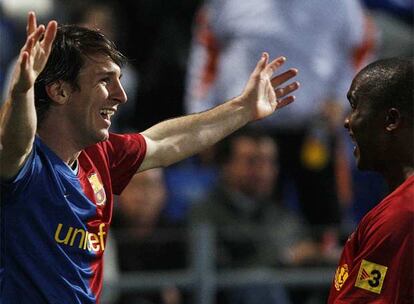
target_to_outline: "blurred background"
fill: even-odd
[[[203,153],[165,169],[156,169],[137,175],[117,200],[105,259],[105,283],[102,303],[220,304],[293,303],[325,303],[343,244],[361,218],[387,194],[383,179],[374,173],[358,172],[353,161],[353,147],[343,128],[343,120],[349,110],[346,93],[353,76],[365,65],[379,58],[414,55],[413,0],[289,0],[183,0],[179,1],[157,0],[92,1],[88,0],[0,0],[0,101],[7,99],[7,86],[14,60],[25,38],[26,14],[33,9],[42,23],[54,18],[60,23],[74,23],[100,30],[114,41],[129,60],[123,71],[122,81],[129,101],[117,112],[112,132],[139,132],[164,119],[209,109],[239,94],[262,51],[268,51],[272,58],[281,55],[288,57],[287,66],[298,68],[301,85],[296,102],[262,122],[251,124]]]

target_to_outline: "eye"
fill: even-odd
[[[100,82],[106,85],[110,83],[110,81],[111,81],[109,77],[105,77],[101,79],[100,78]]]

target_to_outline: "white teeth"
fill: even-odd
[[[101,109],[100,112],[101,115],[113,115],[115,111],[111,109]]]

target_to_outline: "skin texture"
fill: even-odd
[[[75,155],[77,150],[81,150],[85,147],[107,139],[109,135],[110,120],[112,115],[101,115],[101,111],[105,109],[112,110],[115,114],[118,106],[126,102],[127,98],[125,93],[120,83],[121,71],[119,67],[108,58],[102,55],[96,55],[90,58],[86,58],[85,64],[81,69],[78,77],[79,89],[75,88],[64,82],[57,82],[49,86],[47,89],[49,95],[54,100],[58,102],[53,103],[47,117],[41,125],[38,132],[41,137],[45,142],[54,143],[58,141],[54,133],[48,131],[58,124],[61,128],[60,135],[59,144],[51,147],[57,151],[61,150],[62,145],[62,141],[67,141],[67,146],[74,146],[73,152]],[[60,154],[66,153],[62,150]]]
[[[393,96],[388,97],[390,89],[384,84],[382,91],[374,92],[372,88],[379,87],[373,84],[381,80],[375,79],[375,73],[372,73],[373,68],[368,67],[357,75],[352,83],[347,95],[351,106],[351,113],[346,117],[344,125],[355,145],[354,152],[358,168],[362,170],[369,170],[381,173],[386,179],[391,191],[406,180],[410,176],[414,173],[414,137],[413,118],[403,106],[397,102],[392,100]],[[393,73],[395,71],[391,70],[386,75]],[[406,76],[401,79],[405,79],[410,76]]]
[[[270,197],[277,181],[277,174],[278,172],[276,164],[277,154],[277,147],[271,138],[264,137],[257,140],[247,137],[240,136],[232,140],[232,150],[231,157],[227,163],[223,167],[223,173],[226,183],[232,190],[241,192],[248,196],[258,199]]]

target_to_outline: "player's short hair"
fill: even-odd
[[[109,57],[113,62],[122,67],[126,61],[126,57],[116,48],[115,44],[98,31],[74,25],[62,25],[58,27],[56,37],[53,43],[51,53],[44,69],[36,80],[35,85],[35,103],[38,121],[38,125],[43,120],[52,102],[49,97],[46,91],[46,86],[56,81],[61,80],[70,83],[75,89],[79,89],[78,80],[79,71],[83,67],[86,58],[94,55],[101,54]]]
[[[412,123],[414,114],[414,82],[413,78],[414,66],[414,62],[413,58],[390,58],[376,61],[370,64],[359,72],[355,79],[358,83],[358,89],[359,93],[366,97],[371,105],[378,109],[394,107],[400,110],[403,115]]]
[[[267,132],[260,128],[253,128],[245,127],[233,133],[227,137],[217,144],[217,149],[215,158],[217,163],[222,166],[228,164],[232,159],[234,155],[234,145],[238,140],[242,138],[246,138],[252,141],[257,144],[260,144],[264,141],[270,140],[275,144],[275,149],[276,155],[278,152],[278,147],[276,142]]]

